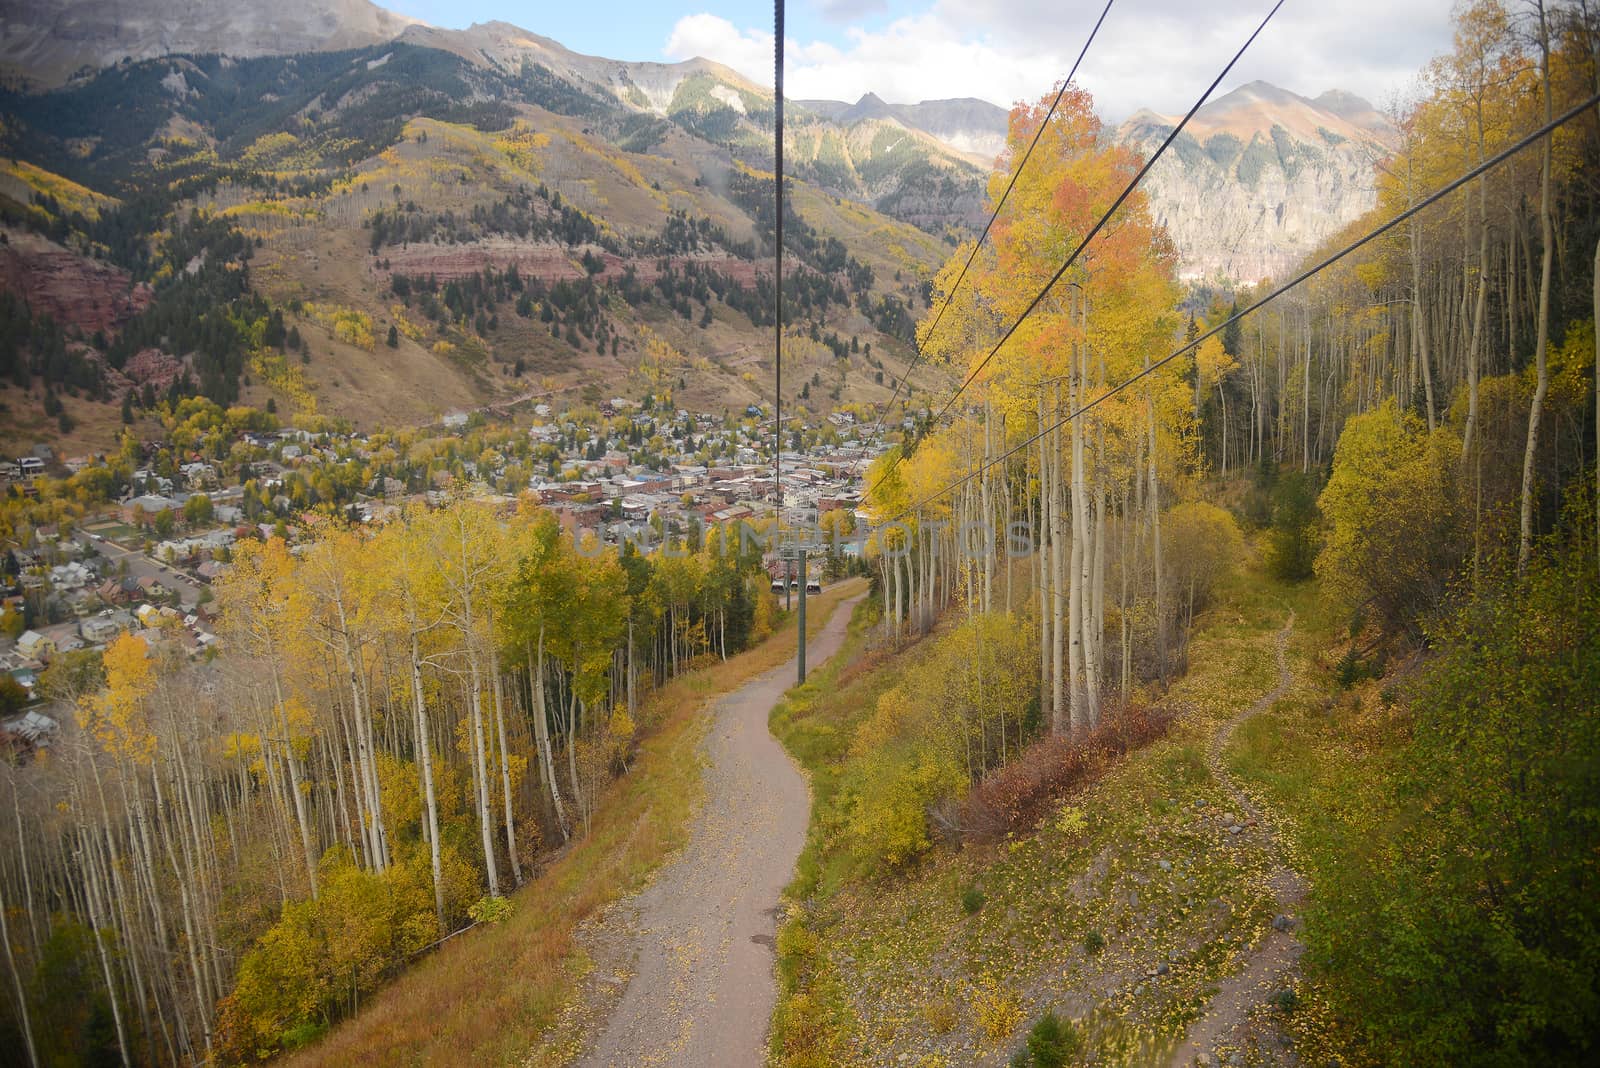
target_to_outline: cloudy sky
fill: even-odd
[[[1068,70],[1105,0],[789,0],[786,31],[786,91],[790,97],[854,100],[869,90],[894,103],[972,95],[1002,105],[1041,95]],[[1380,107],[1407,91],[1426,60],[1450,47],[1449,0],[1288,0],[1221,89],[1260,78],[1309,96],[1334,87],[1362,94]],[[553,38],[575,50],[625,60],[677,60],[699,55],[723,62],[761,84],[772,84],[771,6],[718,0],[608,0],[601,19],[589,5],[515,2],[511,0],[389,0],[385,6],[445,27],[499,18]],[[1080,72],[1078,80],[1095,94],[1102,115],[1114,122],[1142,106],[1166,113],[1185,111],[1269,9],[1273,0],[1117,0]]]

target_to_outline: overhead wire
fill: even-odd
[[[936,426],[951,409],[960,397],[1072,266],[1088,245],[1106,225],[1209,98],[1286,1],[1277,0],[1261,22],[1127,185],[1112,204],[1085,235],[1060,267],[1030,301],[1018,317],[965,379],[929,425]],[[903,450],[896,454],[865,495],[870,495],[895,469],[905,454]]]
[[[782,399],[783,282],[782,273],[783,247],[783,141],[784,123],[783,94],[785,19],[785,0],[774,0],[774,109],[775,217],[774,248],[775,263],[774,282],[774,369],[775,379],[773,433],[774,452],[773,459],[774,491],[777,524],[782,526],[783,502],[781,469],[783,444]]]
[[[1079,68],[1115,1],[1107,1],[1079,53],[1017,165],[1013,170],[1008,183],[967,257],[954,283],[946,294],[925,337],[931,339],[964,280],[1039,141],[1073,81]],[[865,453],[881,432],[884,419],[899,396],[901,387],[907,384],[911,372],[923,355],[923,345],[914,343],[913,357],[896,382],[890,398],[881,409],[872,431],[863,442],[851,467],[852,476]]]
[[[961,477],[892,516],[886,523],[896,522],[972,480],[990,468],[1005,462],[1040,439],[1150,376],[1160,368],[1187,353],[1287,292],[1393,229],[1458,189],[1554,132],[1558,128],[1600,104],[1600,93],[1596,93],[1495,155],[1486,159],[1418,202],[1214,326],[1184,343],[1181,347],[1026,438],[1017,445],[974,468]]]

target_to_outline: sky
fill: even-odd
[[[895,104],[971,95],[1003,106],[1044,95],[1069,70],[1105,0],[788,0],[786,19],[786,96],[854,101],[868,90]],[[1310,97],[1335,87],[1360,94],[1381,108],[1412,92],[1421,67],[1451,46],[1450,0],[1288,0],[1222,85],[1218,93],[1259,78]],[[587,4],[517,3],[510,0],[389,0],[383,6],[442,27],[500,19],[554,39],[577,51],[622,60],[680,60],[700,55],[723,63],[763,86],[772,84],[772,10],[768,4],[719,0],[607,0],[602,18]],[[1273,0],[1117,0],[1078,74],[1078,82],[1093,93],[1102,117],[1116,122],[1143,106],[1165,114],[1185,112],[1272,6]]]

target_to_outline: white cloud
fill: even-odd
[[[773,84],[773,33],[756,30],[741,30],[725,18],[704,13],[682,17],[674,26],[663,50],[665,55],[675,60],[699,57],[711,59],[733,68],[759,84],[769,87]]]
[[[848,29],[841,43],[788,40],[785,83],[790,97],[853,100],[870,90],[895,103],[971,95],[1003,105],[1042,96],[1069,69],[1103,4],[1100,0],[934,0],[927,9],[872,30]],[[1218,94],[1258,77],[1309,96],[1334,87],[1364,95],[1380,106],[1407,85],[1429,58],[1450,47],[1449,0],[1342,0],[1289,0],[1224,82]],[[1218,0],[1202,6],[1188,0],[1125,0],[1113,8],[1079,73],[1079,82],[1092,91],[1102,114],[1114,122],[1142,106],[1168,113],[1185,111],[1265,14],[1270,0]],[[700,55],[723,62],[763,85],[772,84],[771,31],[739,27],[716,15],[696,14],[678,21],[663,51],[674,60]]]

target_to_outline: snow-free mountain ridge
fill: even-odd
[[[652,151],[666,128],[639,124],[654,117],[746,155],[760,152],[770,136],[771,92],[722,64],[699,57],[674,63],[622,61],[575,52],[556,41],[500,20],[456,30],[429,26],[361,0],[73,0],[16,0],[0,27],[0,68],[13,83],[45,88],[106,65],[167,55],[215,53],[246,57],[366,47],[391,41],[447,52],[500,76],[541,69],[614,115],[632,116],[626,148]],[[1284,270],[1374,203],[1374,164],[1389,152],[1395,134],[1388,120],[1360,96],[1336,88],[1311,98],[1255,80],[1203,106],[1145,184],[1157,216],[1172,231],[1185,276],[1255,281]],[[979,225],[984,215],[984,177],[1006,147],[1007,109],[973,97],[895,105],[869,92],[856,101],[796,100],[790,113],[789,146],[795,171],[838,196],[859,200],[933,231]],[[1143,152],[1153,151],[1179,119],[1142,108],[1106,134]]]

